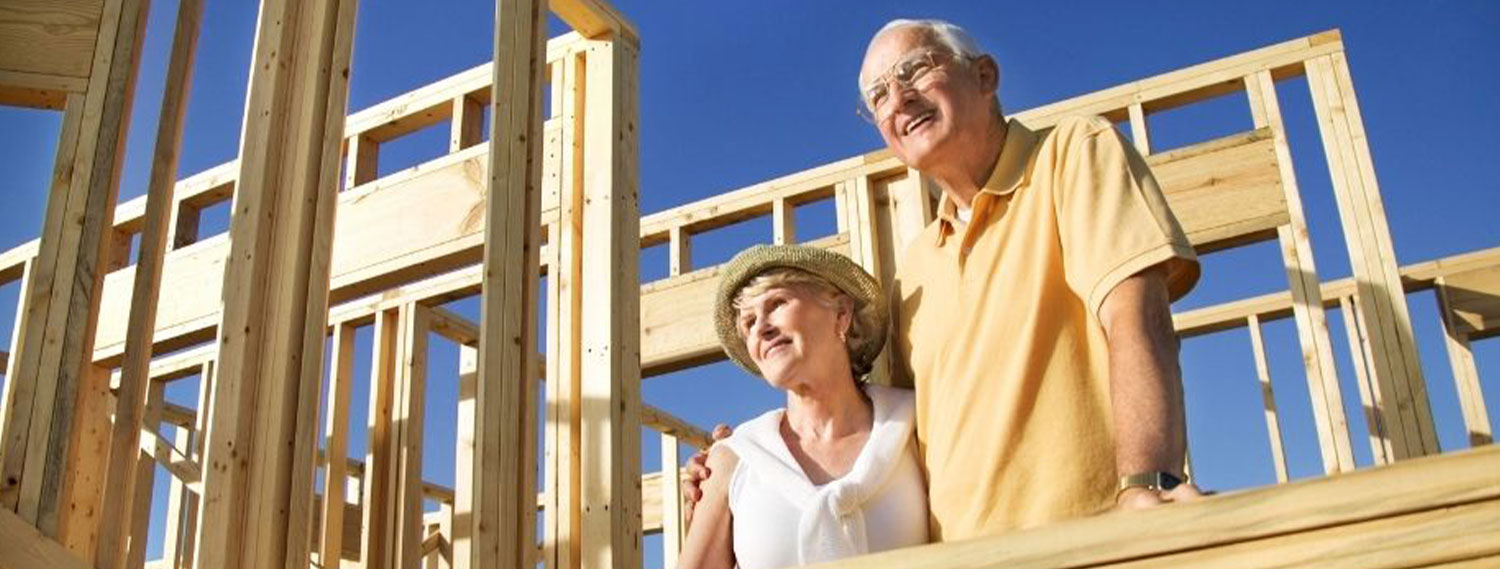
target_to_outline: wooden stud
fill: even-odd
[[[638,46],[627,37],[588,41],[584,157],[585,167],[583,219],[582,315],[581,359],[582,459],[582,564],[586,567],[632,569],[639,566],[641,546],[640,508],[639,417],[640,402],[638,237],[639,231],[638,191],[637,86]]]
[[[128,511],[129,516],[122,521],[122,537],[126,538],[121,545],[118,567],[141,567],[145,560],[148,532],[152,513],[150,509],[155,484],[156,458],[141,453],[139,439],[141,430],[149,430],[160,439],[159,431],[162,421],[162,410],[165,404],[165,383],[151,382],[147,387],[135,434],[129,449],[112,449],[112,452],[128,453],[133,460],[131,466],[134,472],[121,479],[130,480],[132,496],[125,496],[132,504]],[[96,554],[95,567],[104,566],[104,558]],[[102,538],[105,527],[101,526],[101,539],[99,544],[102,552],[103,542]],[[179,479],[175,476],[169,476],[174,482]]]
[[[18,287],[19,293],[15,309],[13,327],[10,346],[11,350],[4,367],[6,382],[0,390],[0,460],[8,456],[4,450],[11,447],[11,440],[7,432],[13,420],[17,420],[23,416],[29,416],[31,390],[32,382],[17,382],[19,358],[14,356],[24,351],[24,333],[26,329],[28,312],[26,305],[32,283],[32,269],[34,265],[34,257],[28,257],[21,265]],[[6,509],[3,504],[4,492],[0,490],[0,509]],[[6,488],[7,484],[0,480],[0,489]],[[22,441],[25,437],[19,437],[16,442]],[[17,418],[13,419],[13,413],[18,413]]]
[[[1446,349],[1450,363],[1470,446],[1479,446],[1493,443],[1493,437],[1476,366],[1470,346],[1466,323],[1461,322],[1454,312],[1450,290],[1444,278],[1439,277],[1434,285],[1439,311],[1444,327]]]
[[[380,143],[368,135],[354,135],[347,139],[344,189],[348,190],[376,179],[378,174],[379,149]]]
[[[394,516],[389,541],[394,547],[391,567],[414,567],[420,562],[423,537],[422,441],[423,437],[429,326],[428,308],[413,304],[403,308],[400,320],[400,330],[395,413],[393,419],[397,436],[393,437],[394,482],[392,503]]]
[[[223,310],[218,332],[219,352],[205,455],[202,503],[195,557],[196,566],[227,569],[273,567],[306,568],[309,557],[317,433],[317,411],[325,341],[333,220],[348,89],[348,70],[356,1],[264,0],[261,5],[245,116],[264,118],[244,121],[230,235],[230,255],[224,270]]]
[[[777,245],[794,244],[796,239],[794,207],[789,204],[786,199],[777,199],[773,202],[773,243]]]
[[[680,226],[675,226],[670,230],[669,245],[669,276],[676,276],[693,271],[692,258],[692,235]]]
[[[353,361],[355,349],[355,327],[345,322],[333,326],[332,357],[329,373],[328,398],[325,425],[325,438],[324,483],[319,544],[319,558],[324,567],[338,568],[342,557],[346,492],[348,441],[350,393],[353,380]]]
[[[536,288],[540,233],[542,87],[545,64],[544,41],[545,7],[535,0],[497,0],[491,101],[488,198],[485,221],[481,315],[476,394],[472,486],[470,568],[532,566],[535,505],[534,472],[535,388],[534,375]]]
[[[1247,326],[1250,332],[1256,370],[1261,389],[1265,419],[1278,483],[1288,482],[1288,471],[1277,409],[1262,336],[1260,320],[1257,316],[1253,315],[1247,319]]]
[[[168,230],[175,202],[174,193],[185,117],[203,8],[202,0],[182,0],[179,4],[165,87],[159,117],[144,218],[140,235],[140,249],[134,275],[124,354],[116,400],[105,479],[112,483],[105,485],[99,513],[99,535],[94,564],[101,569],[113,569],[136,564],[125,556],[127,520],[144,519],[149,506],[149,480],[153,469],[149,466],[142,472],[138,450],[140,426],[147,403],[145,384],[149,382],[149,372]],[[134,482],[138,472],[148,477],[147,501],[143,502]],[[144,554],[143,544],[131,539],[132,557]]]
[[[124,0],[109,4],[102,15],[86,92],[68,95],[33,284],[26,302],[28,313],[17,374],[6,379],[31,397],[12,397],[11,403],[31,405],[24,413],[12,408],[6,438],[0,445],[0,504],[80,555],[91,556],[96,530],[95,505],[104,484],[96,461],[106,450],[108,392],[99,383],[108,381],[92,365],[92,349],[104,273],[109,261],[109,242],[125,138],[145,24],[145,1]]]
[[[395,523],[402,505],[398,495],[402,481],[399,471],[399,449],[402,425],[400,421],[400,362],[403,331],[407,325],[401,320],[409,313],[406,309],[385,310],[377,315],[375,323],[369,391],[369,404],[367,437],[368,447],[364,464],[363,489],[361,502],[363,516],[360,563],[371,569],[400,567],[393,556],[399,537],[399,527]]]
[[[678,439],[670,434],[661,434],[661,485],[663,568],[676,568],[678,555],[682,546],[682,541],[685,535],[682,517],[682,480],[679,473],[680,461]]]
[[[455,520],[448,533],[454,562],[456,567],[467,567],[472,557],[472,525],[461,521],[470,517],[474,491],[475,421],[475,403],[478,353],[476,347],[462,344],[459,348],[457,422],[455,442],[455,483],[452,513]]]
[[[1142,157],[1148,156],[1152,153],[1146,114],[1141,103],[1137,102],[1131,104],[1128,108],[1128,112],[1133,144]]]
[[[1358,287],[1357,304],[1373,349],[1368,355],[1375,382],[1384,397],[1380,409],[1392,446],[1393,458],[1399,460],[1438,451],[1423,381],[1413,345],[1409,316],[1393,253],[1389,245],[1389,233],[1372,170],[1368,168],[1368,152],[1357,107],[1350,89],[1339,78],[1342,63],[1331,55],[1311,59],[1307,64],[1307,77],[1351,259],[1351,264]]]
[[[1263,70],[1244,78],[1255,127],[1271,129],[1289,223],[1276,229],[1287,275],[1305,370],[1326,473],[1345,472],[1355,468],[1337,372],[1333,358],[1317,273],[1297,182],[1273,79],[1269,71]]]
[[[477,145],[483,141],[483,103],[468,94],[453,98],[449,147],[450,154]]]
[[[1380,425],[1381,417],[1377,400],[1380,391],[1373,385],[1368,361],[1365,356],[1369,349],[1368,340],[1363,331],[1363,325],[1353,308],[1354,300],[1347,296],[1338,297],[1338,303],[1344,320],[1348,347],[1356,374],[1357,385],[1366,422],[1368,442],[1371,449],[1374,465],[1390,464],[1391,460],[1390,446],[1389,441],[1383,434],[1386,430]]]

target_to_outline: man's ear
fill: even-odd
[[[981,88],[986,92],[995,93],[998,88],[1000,71],[998,64],[992,56],[988,55],[983,55],[972,62],[974,69]]]

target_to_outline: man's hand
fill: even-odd
[[[702,498],[701,484],[713,474],[707,465],[708,448],[700,450],[688,460],[686,467],[688,477],[682,491],[684,502],[683,516],[685,525],[690,526],[695,507]],[[712,437],[715,442],[728,438],[732,433],[732,429],[728,425],[720,424],[713,429]]]
[[[1183,483],[1170,490],[1163,491],[1153,490],[1143,487],[1136,487],[1128,488],[1117,495],[1115,510],[1142,510],[1170,503],[1196,501],[1205,495],[1195,485],[1188,483]]]

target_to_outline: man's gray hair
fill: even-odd
[[[935,19],[896,19],[889,22],[873,35],[869,45],[873,45],[875,41],[888,32],[904,28],[919,28],[927,31],[945,47],[955,54],[967,59],[977,58],[987,54],[970,34],[959,26],[943,20]]]

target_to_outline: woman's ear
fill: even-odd
[[[852,299],[846,295],[841,294],[836,299],[837,325],[841,337],[845,337],[852,327],[852,323],[854,316],[854,303]]]

